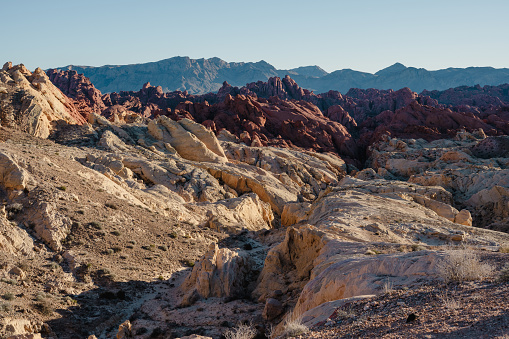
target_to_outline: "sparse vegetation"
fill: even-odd
[[[506,263],[504,267],[503,267],[499,273],[498,280],[501,282],[509,282],[509,263]]]
[[[60,186],[56,188],[62,191],[66,191],[67,187],[66,189],[66,186]]]
[[[122,251],[122,248],[118,246],[110,248],[112,249],[114,253],[118,253]]]
[[[4,299],[8,301],[11,301],[15,299],[15,295],[12,293],[6,293],[2,296],[3,298]]]
[[[1,305],[0,303],[0,312],[9,312],[12,308],[10,304],[6,303],[2,303]]]
[[[51,315],[54,311],[53,307],[52,307],[50,302],[48,300],[44,300],[42,301],[36,305],[41,314],[46,315]]]
[[[292,311],[287,315],[285,320],[284,323],[284,329],[282,335],[285,337],[294,337],[305,333],[309,331],[309,328],[303,324],[302,323],[302,318],[301,316],[296,314]]]
[[[92,222],[91,221],[89,225],[94,228],[98,230],[102,230],[102,227],[100,223],[95,221]]]
[[[195,262],[194,261],[190,259],[186,259],[185,262],[185,264],[189,267],[193,267],[195,266]]]
[[[447,290],[440,295],[439,294],[439,298],[443,301],[442,302],[445,308],[452,310],[458,309],[461,307],[461,303],[451,295],[447,295]]]
[[[464,249],[458,250],[449,250],[445,252],[445,256],[438,265],[438,272],[441,278],[447,283],[453,281],[457,281],[457,282],[478,280],[492,275],[494,268],[487,263],[482,263],[477,255],[471,251]]]
[[[388,277],[387,279],[383,286],[382,285],[382,290],[383,294],[391,294],[389,293],[393,292],[393,283],[391,282],[390,281]]]
[[[36,300],[38,301],[42,301],[46,299],[46,294],[43,292],[38,292],[36,296]]]
[[[253,325],[251,324],[238,324],[237,326],[224,332],[224,337],[227,339],[251,339],[255,337],[257,332]]]

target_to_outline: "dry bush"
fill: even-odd
[[[506,263],[504,267],[503,267],[499,273],[498,280],[501,282],[509,282],[509,263]]]
[[[227,339],[251,339],[255,337],[257,333],[257,332],[253,325],[251,324],[238,324],[235,328],[228,330],[224,333],[224,337]]]
[[[477,255],[471,251],[464,249],[459,250],[449,250],[445,252],[445,257],[438,263],[438,272],[441,278],[447,283],[453,281],[461,282],[464,281],[472,281],[481,279],[485,277],[490,277],[493,273],[494,269],[489,263],[482,263]]]
[[[284,322],[284,329],[282,335],[285,337],[294,337],[305,333],[309,331],[309,328],[303,324],[302,323],[302,319],[301,315],[295,314],[294,312],[290,312],[286,317],[285,321]]]
[[[439,295],[439,297],[442,301],[443,304],[445,308],[452,310],[455,310],[461,308],[461,303],[451,295],[449,295],[448,296],[447,291],[446,291]]]

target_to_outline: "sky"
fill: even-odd
[[[195,59],[217,57],[229,62],[253,62],[264,60],[279,69],[289,69],[301,66],[318,65],[328,72],[348,68],[372,73],[398,62],[408,66],[433,70],[452,67],[489,66],[497,68],[509,68],[509,0],[470,1],[444,0],[413,1],[409,0],[311,0],[270,0],[190,0],[186,1],[160,0],[147,1],[115,0],[60,1],[52,0],[0,0],[1,15],[0,24],[3,32],[0,62],[24,63],[29,69],[79,65],[100,66],[108,64],[129,64],[156,61],[176,56],[188,56]]]

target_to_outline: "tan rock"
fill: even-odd
[[[20,255],[29,257],[33,255],[33,248],[34,246],[32,238],[29,236],[27,232],[16,225],[10,222],[3,217],[0,217],[0,251],[11,254],[16,255]]]
[[[463,209],[455,216],[454,222],[463,225],[468,226],[472,226],[472,217],[470,211]]]
[[[214,133],[201,124],[196,123],[190,120],[185,118],[178,121],[178,123],[188,131],[193,134],[201,141],[206,145],[206,147],[217,155],[222,158],[226,158],[226,156],[223,149]]]
[[[17,126],[26,132],[37,137],[47,138],[54,128],[54,121],[64,121],[70,124],[81,124],[85,123],[85,119],[79,114],[74,106],[68,98],[57,88],[53,85],[43,70],[38,67],[33,74],[22,65],[9,67],[7,64],[0,73],[3,73],[0,79],[4,88],[11,92],[23,93],[21,100],[19,116],[22,117]]]
[[[406,254],[369,256],[357,258],[351,258],[337,261],[329,266],[307,284],[302,291],[294,311],[297,314],[301,314],[325,302],[356,296],[380,293],[383,289],[383,284],[389,282],[393,287],[406,286],[431,279],[436,271],[439,257],[435,252],[421,251]]]
[[[227,157],[216,154],[215,152],[222,153],[217,139],[212,135],[201,125],[189,121],[185,123],[186,129],[178,122],[172,120],[165,116],[161,116],[156,120],[152,121],[150,126],[149,133],[153,133],[154,138],[162,141],[172,146],[178,153],[182,157],[189,160],[201,162],[228,162]],[[198,133],[199,137],[190,131],[191,130]],[[207,143],[212,149],[207,148]],[[167,132],[161,129],[163,126]],[[203,142],[200,137],[205,141]]]
[[[124,321],[119,327],[118,331],[116,335],[116,339],[121,339],[134,338],[132,331],[132,327],[130,321],[128,320]]]
[[[285,239],[281,243],[274,247],[268,252],[263,269],[258,280],[259,282],[253,294],[260,301],[265,301],[272,291],[277,290],[285,290],[298,288],[302,288],[307,281],[314,266],[314,260],[317,258],[320,251],[329,240],[325,233],[320,231],[315,228],[308,225],[298,229],[291,227],[287,228]],[[291,281],[293,284],[289,287],[286,281]]]
[[[209,250],[194,266],[192,272],[186,279],[181,288],[186,295],[183,299],[183,304],[189,304],[189,300],[194,299],[193,294],[197,293],[201,297],[205,298],[212,297],[236,297],[244,295],[246,291],[245,287],[248,280],[251,268],[253,264],[247,255],[241,255],[237,252],[224,248],[219,249],[218,244],[213,243],[209,246]]]
[[[310,203],[305,202],[303,203],[290,203],[285,205],[283,211],[281,215],[281,224],[284,226],[290,226],[307,220],[311,207]]]
[[[27,212],[25,218],[27,224],[34,224],[34,229],[38,236],[52,249],[59,252],[62,248],[61,241],[66,238],[70,230],[72,223],[68,217],[58,212],[56,204],[52,202],[37,201],[34,205],[33,204]]]
[[[0,151],[0,184],[7,190],[23,190],[26,186],[30,179],[28,172],[17,164],[15,160],[8,154]]]

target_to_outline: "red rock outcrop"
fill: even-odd
[[[203,124],[215,132],[225,129],[232,133],[249,145],[269,145],[310,149],[320,152],[334,152],[350,158],[363,159],[363,150],[385,134],[395,136],[430,140],[453,135],[460,129],[471,130],[481,128],[492,135],[509,133],[509,110],[506,105],[509,100],[506,93],[509,85],[477,87],[461,87],[440,92],[436,91],[418,94],[407,88],[398,90],[352,89],[344,95],[336,91],[318,94],[302,88],[288,76],[284,78],[274,77],[265,82],[250,83],[241,88],[232,86],[225,81],[218,92],[201,95],[191,95],[185,91],[164,93],[160,86],[154,87],[147,82],[139,92],[124,92],[101,95],[86,78],[73,71],[49,71],[50,78],[64,93],[77,100],[75,104],[80,112],[86,116],[87,105],[92,112],[100,112],[111,121],[132,121],[135,117],[150,118],[165,115],[174,120],[186,118]]]
[[[416,101],[412,101],[411,103],[404,107],[395,111],[385,111],[378,115],[365,121],[361,126],[364,132],[361,137],[363,145],[368,145],[378,141],[382,135],[386,134],[400,138],[422,138],[429,141],[444,138],[449,138],[454,136],[456,132],[462,129],[472,131],[481,128],[488,134],[495,135],[498,131],[471,113],[455,112],[449,109],[429,106],[420,104]]]
[[[74,104],[78,111],[86,118],[91,112],[100,114],[107,108],[103,101],[101,92],[95,88],[88,78],[86,78],[83,74],[79,74],[75,71],[62,71],[53,69],[49,69],[47,74],[51,82],[56,86],[67,96],[75,100]]]

